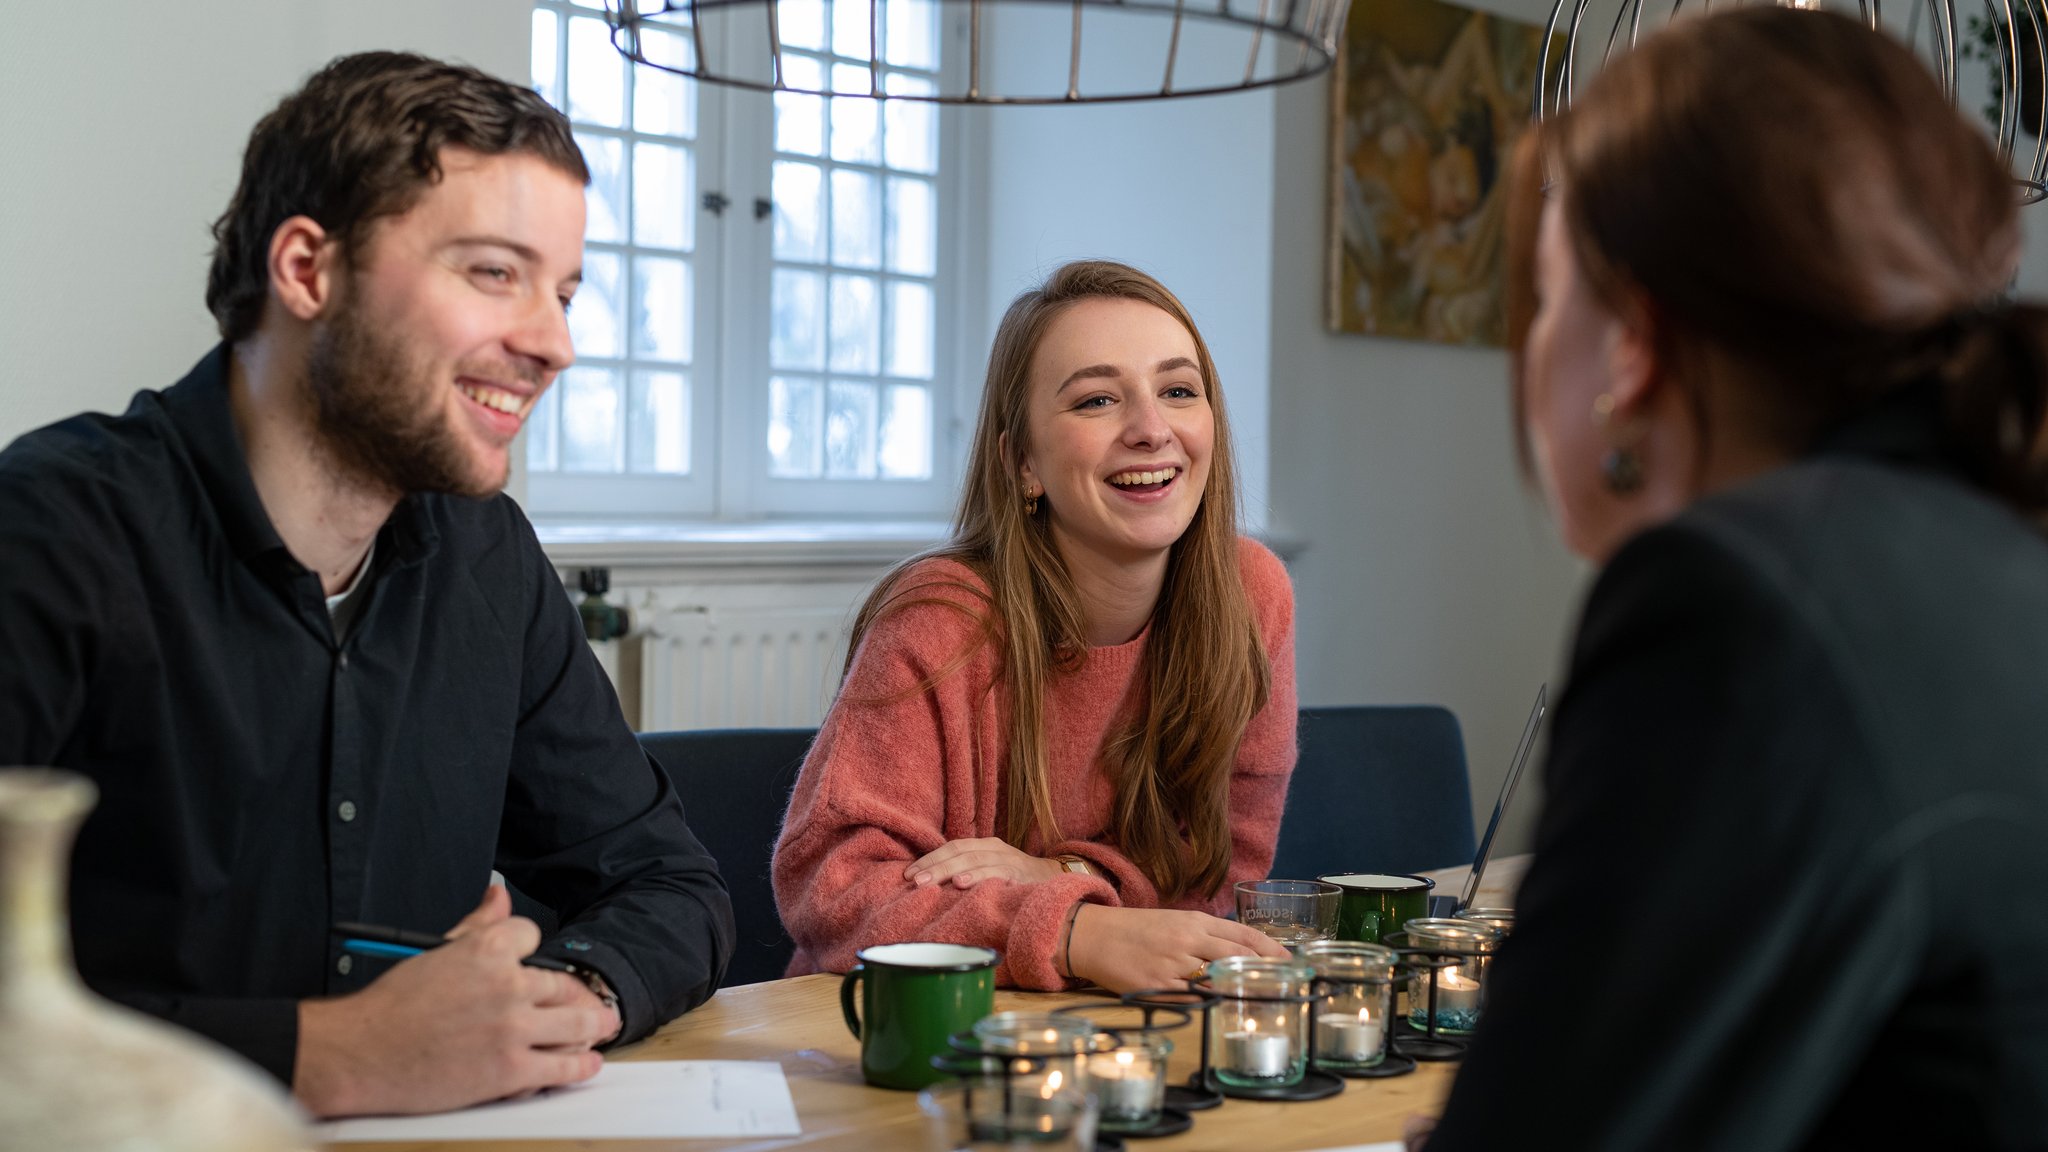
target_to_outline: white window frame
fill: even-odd
[[[694,274],[691,382],[691,474],[684,476],[539,472],[525,468],[524,437],[514,454],[525,485],[525,507],[538,520],[555,523],[947,519],[956,500],[968,428],[981,390],[985,351],[980,346],[982,287],[972,273],[982,263],[966,250],[984,214],[979,196],[987,157],[959,110],[941,106],[938,121],[939,168],[933,177],[939,220],[931,397],[932,471],[928,480],[771,477],[767,447],[773,219],[755,217],[755,201],[769,197],[774,151],[774,103],[768,94],[688,81],[696,90]],[[965,23],[940,7],[941,74],[956,70],[965,54]],[[705,46],[727,59],[745,47],[728,34]],[[707,192],[727,198],[722,215],[703,207]],[[581,4],[554,2],[576,15],[591,14]],[[630,287],[622,285],[622,308],[631,309]],[[630,141],[638,136],[629,128],[618,132]]]

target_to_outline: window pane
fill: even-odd
[[[564,372],[561,377],[562,407],[561,463],[563,471],[618,472],[622,467],[622,438],[620,434],[621,401],[618,373],[612,369],[577,367]]]
[[[823,51],[826,47],[826,6],[823,0],[782,0],[777,4],[778,32],[783,46]]]
[[[569,323],[574,350],[579,357],[617,357],[624,345],[620,334],[622,313],[621,276],[621,258],[615,253],[590,251],[585,254],[582,282],[575,295],[569,314]]]
[[[778,160],[773,166],[772,194],[775,210],[773,236],[773,255],[778,259],[823,262],[823,234],[822,171],[818,166]]]
[[[693,136],[695,129],[695,88],[682,77],[653,66],[637,65],[632,67],[635,86],[633,109],[634,126],[641,132],[658,135]],[[692,47],[689,40],[681,36],[650,30],[643,26],[641,32],[641,51],[648,61],[687,69],[692,63]]]
[[[934,302],[932,290],[928,285],[920,283],[890,282],[889,287],[890,338],[887,375],[929,379],[933,376]]]
[[[767,439],[770,456],[770,474],[777,477],[814,478],[821,472],[821,391],[818,380],[776,377],[770,381],[770,413]]]
[[[576,139],[583,153],[592,178],[586,192],[587,221],[586,240],[601,242],[624,241],[628,206],[624,179],[623,144],[619,139],[578,133]]]
[[[578,122],[613,128],[623,127],[625,71],[624,58],[611,43],[609,29],[603,20],[576,16],[570,20],[568,72],[569,117]]]
[[[642,256],[635,257],[635,267],[632,354],[637,357],[676,362],[687,362],[691,359],[692,311],[690,265],[684,260]]]
[[[817,369],[823,367],[823,279],[823,274],[778,268],[774,273],[771,306],[771,364],[778,368],[788,367]]]
[[[560,388],[550,388],[536,404],[525,424],[527,467],[534,472],[553,472],[557,467]]]
[[[929,103],[887,99],[885,106],[886,161],[889,167],[933,174],[937,167],[937,107]],[[898,73],[890,73],[885,79],[885,89],[892,93],[929,93],[934,90],[930,80]]]
[[[930,479],[932,422],[929,391],[921,387],[897,385],[885,389],[880,436],[879,460],[881,476],[892,479]]]
[[[891,65],[931,70],[937,67],[936,35],[937,29],[936,5],[929,0],[886,0],[884,19],[886,34],[886,61]]]
[[[688,249],[691,245],[690,227],[693,217],[691,154],[686,148],[650,143],[635,143],[633,168],[634,188],[633,219],[636,244],[654,247]]]
[[[932,183],[912,178],[893,177],[889,180],[887,221],[889,269],[893,271],[928,276],[936,273],[936,213]]]
[[[826,99],[820,96],[785,91],[774,94],[775,122],[775,147],[782,152],[820,157],[824,151],[824,123]],[[814,58],[784,53],[784,82],[791,88],[814,91],[821,87],[823,72],[821,63]]]
[[[560,82],[560,20],[554,12],[537,9],[532,16],[531,78],[534,88],[551,104],[558,108],[562,105]]]
[[[830,100],[831,154],[834,160],[858,163],[878,163],[880,159],[877,101],[867,97],[849,97]],[[841,92],[866,92],[871,87],[868,70],[858,65],[838,64],[833,66],[833,88]]]
[[[690,392],[687,378],[679,372],[635,372],[633,379],[632,406],[629,413],[630,442],[629,467],[633,472],[682,475],[690,472]]]
[[[838,265],[862,268],[879,267],[881,252],[881,217],[878,178],[862,172],[836,169],[832,173],[832,262]]]
[[[831,366],[836,371],[871,374],[878,370],[880,333],[876,281],[871,277],[836,275],[832,277],[830,322],[831,334]]]
[[[832,18],[833,50],[837,55],[864,58],[870,57],[871,41],[871,0],[832,0]],[[835,91],[847,91],[844,81],[835,76]],[[862,88],[867,87],[863,80]]]
[[[826,475],[837,478],[872,478],[875,473],[875,429],[877,413],[876,389],[871,384],[834,381],[829,387],[828,409],[826,427]]]

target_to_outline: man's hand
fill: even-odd
[[[1001,879],[1016,883],[1028,883],[1056,878],[1064,871],[1057,862],[1030,855],[998,838],[970,838],[950,841],[906,867],[904,877],[918,887],[950,883],[964,890],[983,880]]]
[[[1077,911],[1066,954],[1073,975],[1115,992],[1181,987],[1198,967],[1225,956],[1252,955],[1286,959],[1289,950],[1253,928],[1197,911],[1134,909],[1084,904]]]
[[[503,887],[491,886],[478,908],[450,930],[450,943],[399,963],[364,990],[338,999],[301,1001],[294,1095],[315,1116],[422,1113],[445,1110],[588,1079],[603,1066],[592,1046],[617,1033],[621,1021],[579,979],[560,972],[526,967],[520,963],[541,941],[534,922],[510,915],[510,900]]]

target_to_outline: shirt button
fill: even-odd
[[[352,968],[352,956],[344,954],[338,960],[336,965],[338,973],[345,976],[351,972]]]
[[[354,820],[357,814],[357,807],[352,801],[344,800],[339,805],[337,810],[339,818],[344,822],[350,822]]]

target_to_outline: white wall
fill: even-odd
[[[1265,92],[1156,102],[1065,107],[1014,107],[975,112],[971,128],[987,142],[987,327],[969,339],[985,353],[997,322],[1011,300],[1067,260],[1100,256],[1132,264],[1158,277],[1186,303],[1213,352],[1236,439],[1246,520],[1256,530],[1270,521],[1269,400],[1270,295],[1273,289],[1270,225],[1273,212],[1273,93]],[[1051,22],[1062,36],[1040,35],[1036,13],[1001,12],[992,39],[1001,38],[1004,66],[1019,69],[1066,61],[1065,8]],[[1116,49],[1115,33],[1157,30],[1163,21],[1133,26],[1106,25],[1101,40],[1090,30],[1088,43],[1105,56]],[[1164,41],[1154,35],[1144,40],[1163,57]],[[1190,74],[1200,74],[1203,60],[1187,63]]]
[[[242,148],[255,121],[314,70],[336,55],[371,48],[407,49],[457,59],[523,83],[527,77],[531,5],[523,0],[182,0],[177,3],[120,3],[87,10],[64,3],[8,3],[0,46],[0,138],[8,146],[0,181],[0,342],[8,356],[0,389],[0,445],[26,430],[85,409],[120,411],[136,390],[172,384],[217,338],[202,299],[211,243],[207,227],[225,206],[237,179]]]

